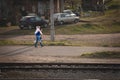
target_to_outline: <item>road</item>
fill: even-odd
[[[84,58],[80,58],[79,56],[84,53],[89,53],[105,51],[120,51],[120,47],[81,47],[65,46],[45,46],[41,48],[41,47],[36,48],[33,46],[0,46],[0,62],[70,62],[77,63],[75,62],[82,63],[109,63],[107,62],[112,63],[119,63],[120,59],[100,59]]]

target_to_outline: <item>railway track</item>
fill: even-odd
[[[120,71],[120,64],[110,63],[111,64],[107,63],[0,63],[0,80],[120,80],[120,75],[119,77]]]

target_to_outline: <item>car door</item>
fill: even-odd
[[[67,19],[66,14],[61,14],[60,17],[60,21],[67,22]]]
[[[68,17],[69,21],[69,22],[73,22],[74,20],[74,16],[69,15]]]
[[[68,13],[66,16],[67,22],[72,22],[72,18]]]
[[[31,17],[30,19],[29,17],[29,24],[32,26],[34,26],[36,23],[35,17]]]

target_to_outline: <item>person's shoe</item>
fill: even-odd
[[[44,44],[40,43],[40,46],[43,47],[43,45]]]

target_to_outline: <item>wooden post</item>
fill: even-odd
[[[54,0],[50,0],[50,31],[51,37],[51,41],[54,41],[55,39],[55,35],[54,22],[54,16],[53,18],[54,10]]]

